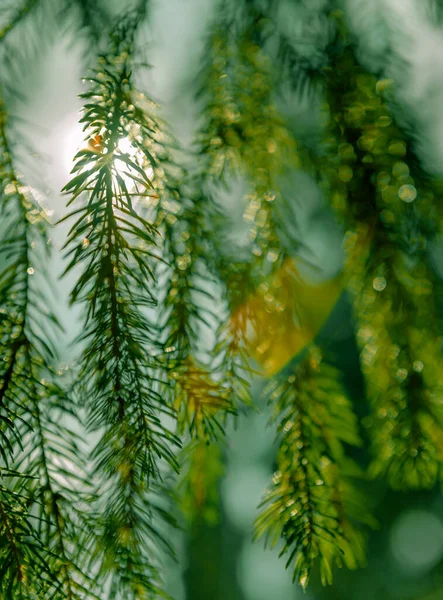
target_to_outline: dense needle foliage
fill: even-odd
[[[51,252],[50,223],[38,193],[20,175],[22,158],[13,106],[15,91],[11,76],[0,81],[0,595],[5,600],[105,598],[118,600],[167,598],[162,569],[164,554],[176,555],[169,537],[180,513],[187,525],[220,522],[218,490],[224,471],[225,435],[240,413],[250,414],[256,387],[266,378],[263,397],[272,408],[277,446],[276,469],[255,521],[255,534],[280,547],[295,580],[305,588],[317,570],[324,585],[332,584],[335,566],[353,569],[366,565],[366,539],[377,526],[376,499],[367,498],[367,480],[378,479],[395,490],[432,490],[443,478],[440,279],[428,245],[438,240],[440,183],[427,174],[415,152],[410,128],[398,116],[394,82],[360,64],[356,42],[349,32],[346,14],[337,1],[318,3],[312,10],[325,27],[327,38],[307,63],[300,44],[281,23],[279,1],[217,1],[192,83],[199,120],[191,144],[181,147],[150,96],[138,90],[139,74],[146,68],[143,24],[151,22],[150,2],[137,2],[114,17],[104,4],[77,0],[55,12],[50,0],[23,0],[7,7],[0,23],[0,56],[7,55],[12,36],[50,12],[58,23],[88,31],[89,64],[85,68],[82,117],[84,144],[73,158],[71,177],[63,189],[68,209],[61,221],[70,226],[63,249],[64,274],[75,278],[69,301],[81,309],[82,318],[73,365],[60,367],[57,349],[66,341],[45,267]],[[297,256],[305,241],[287,215],[294,214],[290,175],[302,172],[316,181],[335,218],[345,230],[345,258],[341,280],[350,297],[368,408],[366,416],[348,395],[341,374],[315,324],[302,322],[309,313]],[[282,98],[289,90],[295,97],[310,98],[321,125],[311,138],[286,118]],[[240,180],[243,189],[232,211],[224,203]]]

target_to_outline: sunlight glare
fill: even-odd
[[[136,148],[131,144],[130,140],[126,137],[127,138],[121,138],[118,143],[117,146],[120,151],[121,152],[127,154],[132,158],[135,157],[136,153]]]
[[[88,147],[88,142],[85,138],[85,134],[77,120],[73,121],[70,117],[69,122],[69,127],[65,127],[66,132],[63,139],[63,144],[61,154],[61,163],[62,161],[64,179],[68,181],[74,164],[74,157],[79,151]],[[117,152],[128,156],[130,160],[141,166],[139,159],[139,150],[133,145],[128,137],[124,137],[119,140],[117,144]],[[131,169],[126,163],[115,156],[114,167],[123,180],[129,192],[132,192],[135,186],[134,180],[130,174]],[[153,178],[153,170],[150,166],[144,169],[147,176],[150,180]]]
[[[141,166],[137,159],[139,152],[132,144],[128,137],[120,139],[117,145],[117,149],[122,153],[128,155],[130,159]],[[128,190],[131,191],[134,187],[134,181],[128,172],[128,166],[120,159],[116,158],[114,165],[115,169],[122,178]],[[151,180],[153,176],[153,171],[152,167],[145,167],[144,170],[149,180]]]
[[[84,133],[81,126],[78,122],[78,114],[76,113],[74,119],[70,114],[70,118],[62,125],[67,125],[69,121],[69,126],[64,128],[66,132],[63,137],[64,141],[62,149],[62,163],[64,172],[63,174],[66,180],[68,179],[74,164],[74,157],[77,153],[84,145]]]

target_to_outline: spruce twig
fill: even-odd
[[[156,495],[164,496],[160,459],[176,470],[177,465],[173,450],[180,442],[164,422],[175,415],[162,396],[159,348],[147,311],[156,304],[155,251],[160,237],[153,222],[142,216],[140,204],[149,193],[156,198],[150,173],[158,166],[150,144],[157,134],[156,124],[143,110],[144,98],[133,89],[131,67],[135,34],[140,14],[127,15],[113,31],[108,53],[100,57],[98,68],[88,80],[90,90],[81,95],[87,100],[82,120],[90,138],[89,148],[77,153],[73,179],[64,188],[71,197],[69,204],[81,204],[64,218],[75,218],[66,243],[70,260],[66,272],[79,263],[83,265],[83,271],[71,293],[71,301],[85,305],[84,331],[78,339],[83,345],[78,391],[88,416],[89,430],[99,432],[99,439],[92,453],[101,495],[96,504],[100,532],[95,555],[112,599],[124,593],[126,597],[165,596],[159,586],[159,574],[153,550],[157,545],[173,552],[155,517],[169,524],[173,521],[155,499]],[[136,153],[120,148],[122,140],[129,141]],[[85,192],[88,201],[80,202]]]

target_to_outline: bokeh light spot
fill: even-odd
[[[377,291],[383,291],[386,287],[387,283],[385,278],[383,277],[375,277],[373,281],[373,288]]]
[[[391,551],[397,563],[404,571],[408,571],[415,575],[426,572],[433,568],[443,556],[443,524],[436,514],[422,510],[409,510],[402,513],[395,522],[391,530],[390,541]]]
[[[415,187],[409,184],[406,184],[401,186],[398,191],[398,195],[400,199],[407,203],[413,202],[417,196],[417,191]]]

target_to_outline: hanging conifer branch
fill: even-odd
[[[79,340],[85,344],[80,371],[80,395],[87,410],[90,430],[103,432],[92,454],[96,468],[105,480],[97,506],[102,515],[100,521],[102,534],[97,553],[104,552],[101,562],[101,571],[110,586],[110,598],[117,597],[121,592],[132,599],[163,594],[158,586],[159,577],[153,550],[159,544],[171,551],[169,545],[153,519],[154,513],[163,520],[171,521],[166,512],[157,506],[153,494],[161,492],[159,459],[163,458],[170,467],[177,469],[173,448],[179,441],[163,423],[162,416],[175,416],[160,394],[158,350],[153,329],[145,311],[156,303],[153,259],[158,238],[154,225],[143,217],[136,203],[151,195],[152,183],[148,175],[156,163],[149,144],[158,133],[142,110],[143,98],[132,88],[131,69],[135,33],[141,15],[137,12],[122,19],[112,34],[109,52],[100,58],[99,66],[93,76],[87,79],[91,88],[81,96],[88,100],[82,120],[90,138],[90,148],[78,153],[73,171],[77,174],[64,188],[71,196],[70,205],[85,191],[89,201],[65,218],[77,217],[66,242],[70,261],[67,272],[80,262],[86,266],[71,294],[71,302],[83,302],[86,308],[85,329]],[[128,141],[138,152],[121,148]]]
[[[218,322],[218,316],[209,304],[215,302],[213,289],[219,283],[210,277],[208,265],[211,248],[206,241],[208,228],[204,212],[206,202],[204,197],[196,195],[196,186],[191,183],[182,187],[180,195],[180,205],[175,200],[163,202],[164,260],[169,265],[166,269],[167,285],[163,316],[163,326],[167,339],[165,345],[171,367],[171,375],[176,384],[172,389],[181,433],[187,428],[193,438],[212,439],[222,432],[226,415],[235,411],[234,405],[228,401],[226,388],[210,376],[212,364],[200,356],[209,356],[210,349],[200,342]]]
[[[178,190],[160,196],[159,226],[162,230],[164,263],[159,264],[159,279],[164,281],[164,299],[160,313],[161,332],[165,350],[165,359],[168,365],[171,402],[177,411],[179,433],[190,439],[180,455],[181,474],[178,484],[178,502],[188,523],[194,523],[201,518],[213,522],[217,519],[218,510],[216,482],[222,471],[220,443],[228,415],[235,413],[236,407],[221,377],[222,369],[214,369],[210,339],[219,320],[217,308],[217,293],[219,286],[217,275],[211,272],[213,250],[210,240],[208,213],[212,212],[208,198],[201,193],[198,177],[183,173],[183,182]]]
[[[2,371],[0,393],[2,412],[1,452],[5,465],[13,465],[4,472],[9,475],[3,497],[23,504],[16,531],[21,536],[25,528],[39,536],[39,542],[31,541],[27,550],[22,540],[13,551],[14,560],[9,563],[11,568],[19,569],[16,575],[6,573],[5,577],[13,581],[14,577],[31,590],[44,585],[63,597],[74,599],[82,584],[73,577],[74,565],[70,551],[75,543],[81,546],[79,521],[71,522],[72,508],[80,499],[80,494],[73,491],[72,483],[81,484],[81,460],[75,438],[65,426],[57,422],[55,415],[62,421],[69,412],[62,389],[55,382],[56,376],[52,368],[56,355],[52,338],[48,332],[62,330],[46,297],[37,285],[38,269],[42,253],[47,254],[49,241],[47,216],[32,195],[31,190],[20,182],[14,167],[12,152],[9,143],[5,110],[2,104],[0,134],[3,161],[1,165],[2,179],[1,200],[5,226],[0,247],[1,257],[5,265],[0,278],[0,303],[2,314],[0,333],[2,344]],[[41,557],[36,559],[39,566],[44,559],[44,578],[38,583],[39,574],[34,574],[35,579],[18,574],[34,568],[26,563],[27,555],[35,550]],[[2,513],[8,521],[3,523],[12,549],[14,531],[9,518],[17,511],[11,510],[4,504]],[[36,518],[35,527],[27,524],[25,518],[28,510]],[[68,534],[63,522],[70,523],[71,530]],[[6,553],[4,565],[9,564]],[[62,481],[58,480],[62,471]],[[24,562],[20,564],[20,555]]]
[[[345,217],[350,229],[348,236],[350,287],[355,296],[355,313],[358,325],[357,337],[362,349],[362,368],[366,376],[369,398],[373,406],[373,418],[368,421],[374,444],[374,458],[370,473],[386,476],[393,488],[431,488],[440,477],[443,454],[439,440],[443,431],[443,416],[435,400],[441,385],[437,364],[441,356],[439,341],[433,335],[440,327],[432,293],[435,281],[426,251],[426,240],[436,234],[435,187],[421,170],[404,137],[394,122],[383,94],[389,86],[389,82],[378,80],[356,64],[351,48],[347,46],[341,55],[336,55],[333,71],[327,70],[326,79],[332,123],[336,130],[330,137],[341,140],[338,147],[334,143],[328,168],[322,158],[324,185],[336,210]],[[368,190],[362,203],[361,189]]]
[[[30,189],[19,182],[15,171],[7,133],[6,110],[1,103],[0,141],[2,152],[2,170],[1,207],[5,223],[1,243],[1,250],[5,264],[0,281],[0,299],[2,310],[1,328],[2,352],[3,356],[0,392],[0,399],[2,410],[2,451],[3,459],[7,462],[5,448],[9,450],[8,455],[13,456],[17,442],[20,446],[20,437],[9,443],[3,428],[6,426],[14,436],[20,436],[14,420],[19,421],[23,414],[27,413],[32,405],[27,405],[28,397],[32,398],[32,391],[26,387],[36,376],[32,374],[33,362],[42,363],[43,367],[55,356],[52,341],[42,334],[42,326],[38,321],[38,317],[43,314],[47,322],[59,327],[56,317],[47,310],[47,301],[35,284],[35,265],[38,261],[41,250],[46,251],[48,242],[46,227],[46,218],[44,212],[32,196]]]
[[[56,578],[54,585],[54,598],[77,600],[85,596],[98,599],[99,590],[89,571],[91,548],[88,517],[91,495],[80,434],[74,432],[81,430],[77,417],[72,409],[64,391],[55,383],[41,379],[39,390],[35,390],[36,401],[32,415],[27,416],[26,431],[23,435],[24,449],[17,457],[15,467],[30,478],[25,489],[29,496],[32,513],[38,519],[36,528],[39,540],[48,548],[51,554],[50,566]],[[23,489],[19,478],[18,489]]]
[[[202,81],[198,97],[206,98],[203,123],[198,140],[202,153],[208,162],[208,172],[215,180],[226,181],[226,176],[235,172],[246,176],[251,187],[244,216],[245,220],[252,224],[248,235],[252,240],[258,278],[280,265],[284,255],[278,241],[278,216],[279,179],[287,169],[297,167],[298,163],[295,141],[275,107],[272,95],[273,87],[269,60],[256,42],[263,24],[262,16],[253,5],[246,4],[240,11],[242,16],[231,18],[225,2],[220,2],[220,11],[225,11],[222,17],[219,13],[205,53],[205,62],[200,76]]]
[[[373,417],[367,420],[374,442],[374,460],[370,470],[372,474],[384,475],[394,488],[432,487],[439,476],[442,455],[439,442],[442,420],[434,399],[441,386],[436,363],[441,355],[438,342],[431,333],[440,329],[435,303],[431,291],[437,282],[426,254],[426,239],[436,235],[437,209],[433,202],[439,188],[423,172],[406,139],[395,123],[386,96],[391,82],[377,78],[363,69],[356,61],[341,10],[327,15],[336,34],[329,48],[330,63],[321,73],[326,93],[329,128],[324,146],[327,151],[317,155],[309,150],[303,153],[304,167],[315,172],[334,209],[348,227],[347,238],[348,255],[345,270],[349,275],[349,288],[355,299],[355,313],[358,327],[357,336],[362,349],[362,368],[365,373],[369,399],[373,406]],[[293,69],[298,60],[292,51],[290,59]],[[428,365],[426,376],[421,372],[426,361]],[[425,362],[423,348],[427,349]]]
[[[223,448],[225,427],[251,399],[252,355],[268,374],[277,373],[268,387],[278,429],[278,468],[256,523],[256,534],[280,544],[297,581],[305,587],[317,568],[325,585],[332,581],[334,566],[357,567],[365,562],[364,533],[375,525],[360,491],[360,468],[348,456],[359,443],[356,418],[342,388],[338,371],[326,363],[317,347],[308,349],[306,360],[294,367],[293,356],[314,338],[311,321],[304,329],[303,293],[284,217],[286,174],[301,168],[313,175],[347,231],[345,273],[352,296],[361,363],[372,414],[362,420],[370,435],[372,454],[369,476],[379,477],[395,489],[433,489],[443,476],[443,430],[440,309],[436,292],[440,277],[429,256],[429,245],[439,233],[439,209],[435,202],[442,189],[422,171],[408,138],[396,121],[388,81],[373,76],[360,66],[336,0],[295,7],[317,37],[306,39],[281,23],[280,0],[221,1],[202,63],[198,95],[202,110],[194,160],[188,171],[154,103],[133,88],[138,23],[144,22],[149,0],[136,0],[137,10],[122,15],[88,83],[82,120],[88,141],[75,158],[72,180],[66,185],[71,225],[66,246],[67,271],[78,276],[70,300],[84,308],[77,382],[71,395],[65,393],[56,351],[61,329],[50,303],[44,271],[49,239],[47,219],[36,194],[18,173],[18,137],[0,101],[0,596],[8,600],[107,598],[113,600],[163,597],[160,551],[172,552],[166,529],[174,523],[167,508],[169,473],[183,463],[176,496],[189,523],[218,520],[217,486],[223,473]],[[280,83],[303,95],[314,79],[325,87],[327,130],[323,143],[306,137],[306,147],[295,138],[273,102]],[[9,51],[29,24],[42,44],[48,36],[35,26],[44,15],[47,0],[10,1],[0,31],[3,53],[13,68],[26,66]],[[108,35],[110,10],[106,2],[75,0],[70,6],[96,42]],[[237,174],[246,187],[242,232],[216,197],[219,186],[228,190]],[[317,295],[341,291],[341,274]],[[6,104],[13,95],[13,76],[2,82]],[[302,58],[297,51],[305,43],[312,48]],[[31,35],[16,43],[20,55]],[[79,421],[84,417],[88,424],[86,437]],[[297,344],[291,333],[300,324]]]
[[[251,186],[244,217],[251,225],[248,235],[253,244],[251,258],[240,263],[236,257],[226,257],[226,249],[219,247],[213,233],[213,251],[212,270],[225,287],[224,299],[228,316],[219,327],[215,352],[215,365],[224,367],[225,386],[233,402],[237,405],[239,400],[249,402],[249,381],[252,371],[249,364],[246,329],[254,320],[249,301],[262,278],[280,265],[285,253],[278,243],[276,201],[278,177],[295,157],[293,140],[273,105],[269,64],[257,45],[254,37],[261,28],[260,15],[253,6],[247,3],[238,7],[240,17],[234,12],[234,17],[226,2],[221,2],[212,33],[208,39],[201,72],[198,98],[204,99],[203,121],[197,140],[200,160],[204,161],[206,177],[201,185],[205,195],[212,197],[214,184],[226,184],[230,175],[238,173],[246,177]],[[223,216],[213,201],[213,223],[219,231],[228,230],[229,219]]]
[[[357,465],[346,456],[344,444],[360,445],[356,418],[339,382],[339,375],[333,367],[325,363],[317,349],[311,347],[308,357],[293,370],[287,369],[272,381],[269,387],[269,398],[274,403],[279,435],[278,471],[274,474],[273,483],[262,504],[262,511],[256,522],[256,537],[265,535],[273,547],[283,537],[282,555],[289,554],[287,566],[293,565],[294,577],[303,587],[307,586],[314,563],[318,562],[323,585],[332,584],[332,569],[334,565],[355,568],[365,563],[363,524],[373,526],[373,521],[362,501],[361,492],[352,484],[352,477],[361,476]]]
[[[191,266],[197,261],[206,266],[206,280],[211,273],[215,284],[222,289],[222,305],[213,353],[212,372],[216,374],[217,384],[211,382],[205,372],[193,367],[189,385],[178,394],[178,399],[188,396],[187,406],[202,406],[202,398],[208,397],[216,428],[221,431],[228,414],[236,414],[239,406],[251,404],[250,385],[253,370],[250,365],[247,329],[254,321],[250,300],[259,280],[271,265],[276,266],[280,253],[272,245],[277,239],[274,223],[274,215],[271,209],[275,194],[268,189],[277,182],[269,180],[271,171],[281,160],[287,149],[269,166],[268,149],[271,154],[276,150],[274,137],[286,131],[272,104],[268,64],[253,42],[255,10],[245,6],[246,22],[240,26],[224,12],[226,3],[220,2],[220,12],[208,40],[201,71],[198,98],[203,101],[203,121],[196,142],[201,172],[199,190],[188,218],[181,214],[181,221],[187,220],[194,233],[189,239]],[[248,200],[252,221],[261,207],[259,227],[255,222],[252,227],[257,244],[252,260],[241,262],[226,258],[226,249],[218,245],[221,241],[220,233],[229,221],[221,212],[213,198],[214,184],[226,184],[233,172],[248,177],[262,200],[256,201],[256,195]],[[206,252],[199,252],[195,242],[207,230],[205,241]],[[189,308],[193,305],[181,295],[174,296],[178,302]],[[261,243],[267,250],[268,263],[263,262]],[[202,422],[211,427],[211,438],[215,431],[211,422],[203,417]],[[269,144],[263,149],[263,137],[269,138]],[[214,462],[212,471],[220,470]],[[201,459],[202,449],[197,447]],[[289,139],[283,135],[285,144]],[[189,418],[194,418],[194,409]]]
[[[177,500],[187,524],[194,524],[202,520],[212,524],[218,520],[218,479],[223,473],[222,447],[224,443],[224,432],[229,416],[235,416],[240,403],[250,402],[249,383],[243,362],[247,361],[245,353],[241,354],[240,348],[246,337],[246,330],[238,328],[236,323],[228,321],[225,299],[218,296],[225,293],[224,284],[220,281],[221,253],[217,251],[214,241],[214,224],[220,217],[209,193],[203,193],[202,184],[203,174],[183,173],[183,182],[179,188],[160,195],[159,226],[162,232],[164,263],[159,263],[159,281],[164,281],[164,300],[161,305],[160,320],[169,373],[171,400],[177,410],[179,431],[190,438],[179,458],[181,466]],[[218,342],[212,347],[214,334]]]
[[[440,478],[443,458],[441,441],[443,414],[438,399],[442,386],[440,363],[441,357],[440,338],[430,334],[440,329],[436,310],[431,293],[434,278],[430,270],[424,267],[426,260],[414,261],[389,240],[379,240],[384,233],[380,232],[374,238],[365,276],[355,302],[359,328],[357,337],[362,349],[362,367],[366,377],[368,395],[373,405],[373,416],[366,421],[372,438],[374,456],[370,471],[373,476],[384,476],[391,486],[397,489],[432,488]]]
[[[249,350],[246,335],[247,327],[262,328],[261,316],[256,309],[260,302],[251,302],[252,296],[260,296],[261,304],[271,308],[266,298],[270,296],[269,284],[263,281],[264,277],[273,276],[281,270],[288,252],[280,240],[281,203],[280,180],[288,169],[299,167],[296,143],[274,104],[270,62],[260,47],[260,41],[267,23],[262,14],[252,2],[233,7],[221,1],[219,14],[215,21],[214,30],[208,41],[202,73],[202,86],[199,96],[204,98],[203,123],[198,139],[201,158],[207,162],[207,191],[216,183],[226,184],[228,175],[237,172],[246,177],[251,191],[247,194],[244,220],[250,224],[248,234],[252,255],[239,262],[236,256],[227,256],[223,248],[215,248],[214,255],[221,256],[214,266],[226,289],[225,298],[229,313],[228,322],[220,326],[216,348],[217,364],[225,364],[228,384],[248,402],[248,385],[251,373],[248,357]],[[218,216],[215,221],[219,231],[223,217]],[[285,266],[287,274],[295,271]],[[281,303],[275,301],[275,307]]]
[[[251,367],[251,357],[248,326],[255,326],[256,315],[247,302],[252,296],[254,290],[249,279],[249,265],[231,264],[229,272],[225,265],[221,265],[220,269],[225,285],[225,302],[228,309],[228,317],[220,323],[217,333],[217,342],[214,349],[214,368],[220,370],[223,374],[223,384],[226,390],[227,397],[234,407],[251,406],[252,400],[250,386],[253,375],[258,373]]]
[[[53,557],[39,540],[37,532],[34,528],[29,514],[27,498],[16,492],[12,492],[2,485],[0,489],[0,536],[2,584],[2,589],[5,599],[12,600],[17,597],[28,599],[39,597],[45,597],[54,590],[53,584],[57,584],[55,575],[51,570],[49,562]]]

